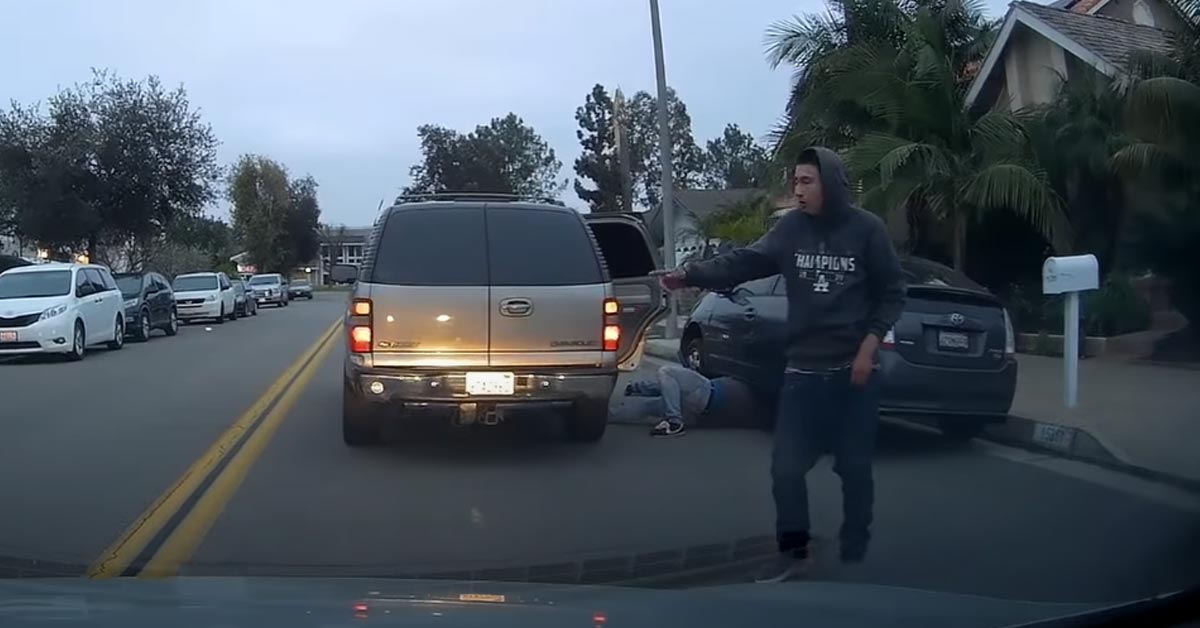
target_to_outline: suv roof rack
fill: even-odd
[[[431,201],[458,201],[515,202],[530,201],[566,207],[564,203],[560,200],[549,197],[500,193],[476,192],[438,192],[432,193],[401,194],[395,198],[394,205]]]

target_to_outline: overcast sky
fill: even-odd
[[[361,226],[370,222],[381,199],[393,197],[408,180],[408,169],[419,156],[415,127],[428,122],[464,131],[513,110],[550,142],[563,166],[560,178],[573,178],[572,163],[579,151],[574,113],[595,82],[627,92],[655,89],[648,0],[348,0],[326,1],[0,0],[5,27],[0,47],[0,103],[41,101],[61,87],[88,79],[92,67],[115,69],[125,79],[156,74],[168,85],[182,84],[221,140],[219,159],[226,165],[244,153],[262,153],[286,164],[294,174],[311,174],[318,180],[324,220]],[[661,0],[668,80],[688,106],[700,146],[732,122],[761,138],[778,118],[786,99],[790,70],[772,71],[763,59],[763,31],[768,24],[793,14],[824,10],[824,2],[768,0]],[[1004,2],[988,0],[989,13],[1000,16]],[[581,205],[569,186],[564,198],[573,205]]]

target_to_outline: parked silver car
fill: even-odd
[[[641,359],[645,332],[663,310],[660,286],[651,273],[657,266],[656,255],[642,220],[627,214],[582,214],[559,204],[498,195],[443,194],[401,198],[381,214],[367,243],[368,258],[363,268],[337,264],[331,273],[336,282],[360,277],[348,302],[342,424],[344,441],[351,446],[376,442],[383,422],[432,413],[460,424],[494,424],[524,410],[559,409],[566,413],[568,436],[581,441],[597,441],[605,433],[609,400],[620,369],[632,370]]]
[[[288,290],[289,298],[294,299],[304,298],[310,300],[313,298],[313,288],[308,279],[294,279],[290,280]]]
[[[278,307],[287,306],[289,302],[288,283],[280,273],[254,274],[247,283],[258,306],[272,304]]]

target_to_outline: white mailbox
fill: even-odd
[[[1043,264],[1043,294],[1064,294],[1064,403],[1069,409],[1077,405],[1078,378],[1078,349],[1080,340],[1079,319],[1079,295],[1081,291],[1099,289],[1098,261],[1093,254],[1048,258]]]
[[[1048,258],[1043,264],[1043,294],[1059,294],[1099,289],[1099,275],[1097,259],[1093,254]]]

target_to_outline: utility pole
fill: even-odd
[[[675,229],[673,199],[673,177],[671,157],[672,142],[670,137],[668,111],[668,98],[658,0],[650,0],[651,17],[656,69],[660,159],[662,177],[661,194],[664,246],[664,269],[674,269],[676,265],[675,254]],[[665,321],[665,338],[672,339],[678,337],[677,314],[677,299],[670,293],[667,297],[668,303],[668,311]]]
[[[623,94],[619,88],[615,90],[614,101],[614,138],[618,156],[618,164],[621,180],[622,197],[620,211],[627,213],[632,213],[632,184],[629,139],[626,134],[628,127],[628,113],[625,107],[625,102]]]

